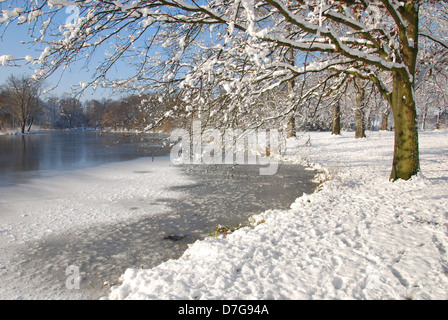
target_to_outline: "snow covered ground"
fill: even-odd
[[[122,277],[123,283],[112,289],[108,299],[448,299],[448,131],[420,132],[421,169],[423,173],[407,182],[399,181],[393,183],[388,181],[393,156],[393,132],[369,132],[366,139],[355,140],[352,133],[344,133],[340,136],[332,136],[328,133],[306,133],[298,139],[289,140],[286,158],[301,163],[305,162],[322,171],[319,178],[324,182],[317,192],[299,197],[288,210],[270,210],[255,217],[261,223],[254,228],[244,227],[225,237],[210,237],[192,244],[180,259],[167,261],[152,269],[128,269]]]

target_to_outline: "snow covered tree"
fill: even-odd
[[[432,116],[435,111],[436,119],[435,128],[439,127],[440,116],[447,104],[447,96],[446,91],[448,75],[448,44],[443,38],[448,27],[448,7],[442,2],[436,6],[436,10],[428,11],[423,11],[421,21],[421,33],[419,59],[420,63],[418,68],[421,70],[416,87],[416,98],[418,107],[417,111],[420,111],[421,130],[424,130],[428,116]]]
[[[109,81],[110,85],[137,89],[180,88],[186,111],[204,114],[198,105],[208,103],[207,114],[219,119],[224,126],[232,124],[250,108],[253,100],[264,93],[294,81],[295,86],[289,103],[264,112],[273,115],[252,124],[260,125],[270,119],[287,118],[297,111],[304,98],[318,92],[332,92],[351,76],[372,81],[392,109],[395,128],[395,144],[391,180],[408,179],[419,171],[419,154],[414,91],[421,78],[434,65],[424,62],[424,68],[419,67],[418,51],[420,35],[432,41],[434,46],[447,51],[446,28],[441,29],[436,26],[445,23],[446,1],[396,0],[145,0],[95,1],[38,0],[23,2],[23,6],[4,10],[0,22],[7,23],[14,19],[21,23],[29,22],[34,30],[36,42],[43,42],[47,45],[38,58],[22,57],[27,61],[38,62],[37,75],[44,76],[59,68],[90,55],[110,42],[114,50],[108,51],[109,57],[97,66],[94,78],[80,86],[104,84],[110,67],[125,58],[135,66],[135,76]],[[306,92],[300,89],[308,73],[326,72],[327,78]],[[61,23],[61,12],[69,8],[77,14],[67,23]],[[432,23],[433,16],[426,14],[431,11],[442,12],[437,18],[436,24]],[[15,58],[4,54],[0,59],[2,65]],[[284,57],[293,49],[295,54],[294,62]],[[170,113],[162,115],[169,119]],[[391,79],[390,84],[382,79]]]

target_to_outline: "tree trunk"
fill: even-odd
[[[365,127],[367,131],[373,130],[372,129],[372,121],[371,112],[369,112],[369,114],[367,118],[366,126]]]
[[[24,134],[25,132],[26,120],[24,120],[21,125],[21,133]]]
[[[356,98],[357,107],[355,112],[356,126],[355,134],[355,138],[364,138],[366,137],[365,132],[364,111],[364,88],[359,88],[357,94],[357,100]]]
[[[27,132],[30,132],[31,128],[33,124],[34,119],[33,121],[32,119],[29,123],[28,127]]]
[[[340,106],[339,102],[338,102],[333,105],[333,117],[332,134],[336,135],[340,135],[341,130],[340,121]]]
[[[395,139],[394,154],[392,169],[390,180],[402,179],[407,180],[420,171],[419,156],[419,148],[416,107],[414,96],[414,82],[416,71],[418,48],[419,12],[418,8],[419,6],[415,1],[411,1],[404,4],[402,16],[406,19],[405,32],[400,32],[401,36],[404,36],[411,40],[414,45],[402,47],[403,62],[408,66],[406,70],[400,69],[392,71],[393,81],[393,90],[390,96],[390,100],[393,112],[394,120]]]
[[[296,136],[295,119],[295,115],[293,114],[288,118],[287,129],[287,138],[295,137]]]
[[[398,71],[393,72],[393,91],[391,97],[391,102],[394,119],[395,140],[393,164],[390,180],[402,179],[407,180],[419,172],[419,155],[418,134],[416,118],[416,110],[413,92],[413,85],[407,79],[406,75],[402,74]]]
[[[436,126],[435,129],[438,130],[440,129],[440,121],[442,110],[439,106],[439,108],[437,116]]]
[[[381,131],[382,130],[387,131],[388,129],[388,119],[390,114],[391,108],[388,108],[382,115]]]
[[[295,137],[296,135],[295,114],[295,107],[288,119],[287,128],[287,138]],[[294,102],[292,98],[292,97],[294,85],[294,80],[292,79],[288,81],[287,86],[288,102],[289,100],[292,105]],[[290,64],[294,66],[294,53],[292,48],[291,47],[288,51],[288,55],[287,59]]]
[[[421,129],[424,131],[426,127],[426,121],[428,108],[427,105],[426,105],[423,112],[422,119],[422,125]]]
[[[364,127],[364,114],[363,110],[359,109],[357,109],[355,113],[356,121],[356,125],[355,138],[364,138],[366,137]]]
[[[34,113],[29,121],[27,132],[30,132],[32,126],[34,122]]]
[[[443,115],[445,122],[445,128],[447,128],[448,127],[446,121],[448,118],[448,113],[446,111],[446,105],[445,108],[445,112],[444,110]]]

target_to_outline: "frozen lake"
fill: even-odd
[[[90,167],[105,163],[130,160],[146,156],[166,154],[167,150],[153,144],[157,137],[153,135],[139,135],[116,133],[105,133],[94,131],[42,131],[36,134],[18,135],[0,135],[0,186],[9,186],[14,184],[23,183],[32,178],[46,176],[59,170],[69,170]]]
[[[315,174],[298,165],[280,164],[277,173],[271,176],[260,176],[257,165],[191,165],[179,167],[171,164],[166,149],[161,151],[141,138],[117,139],[117,135],[100,135],[94,132],[70,132],[27,136],[26,150],[35,150],[30,153],[21,148],[9,146],[10,150],[20,150],[18,155],[2,155],[2,185],[0,199],[0,235],[3,239],[4,256],[0,256],[0,292],[4,287],[3,298],[78,299],[95,299],[107,294],[109,289],[104,283],[116,283],[127,268],[149,268],[169,259],[178,258],[190,244],[209,235],[217,225],[235,226],[240,223],[245,224],[252,215],[271,209],[286,209],[300,195],[313,192],[314,185],[309,181]],[[81,277],[80,290],[68,290],[65,285],[66,269],[70,265],[79,267]],[[20,163],[29,165],[19,166],[20,153],[25,159]],[[20,140],[22,136],[7,137]],[[42,161],[30,158],[33,154]]]

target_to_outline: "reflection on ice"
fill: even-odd
[[[9,186],[14,184],[27,182],[30,178],[39,177],[52,171],[84,168],[106,163],[130,160],[141,157],[167,154],[168,150],[160,146],[155,135],[129,135],[117,133],[105,133],[93,131],[43,131],[39,134],[19,135],[0,135],[0,186]]]

